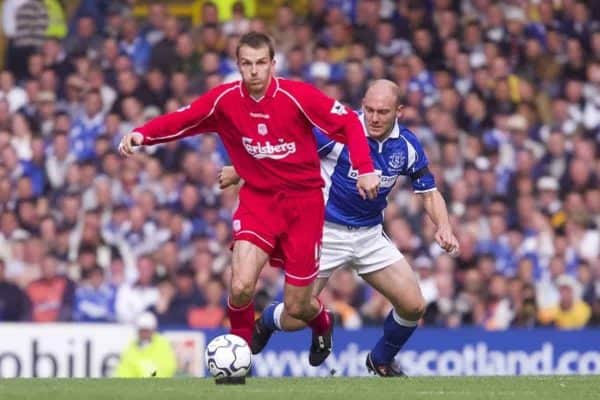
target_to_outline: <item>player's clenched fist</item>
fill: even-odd
[[[435,239],[438,244],[448,253],[452,255],[457,255],[459,252],[459,243],[457,239],[454,235],[450,226],[448,225],[444,225],[439,227],[435,234]]]
[[[359,193],[363,199],[375,199],[377,196],[380,183],[380,179],[378,175],[374,173],[359,175],[357,182],[357,188]]]
[[[233,166],[226,166],[219,172],[218,176],[219,188],[224,189],[230,186],[238,184],[240,180],[240,177]]]
[[[122,138],[119,144],[118,148],[120,153],[127,156],[134,154],[134,147],[142,145],[143,141],[143,135],[140,133],[135,131],[127,134]]]

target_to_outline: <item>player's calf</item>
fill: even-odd
[[[323,309],[318,316],[314,320],[309,322],[309,326],[313,329],[312,338],[309,356],[309,363],[313,366],[320,366],[331,353],[333,344],[333,336],[334,318],[332,312]]]

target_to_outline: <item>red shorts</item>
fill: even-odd
[[[239,196],[239,205],[233,217],[233,239],[251,242],[266,252],[270,257],[270,264],[284,269],[286,282],[296,286],[307,286],[315,280],[319,271],[319,260],[324,220],[324,201],[322,191],[316,189],[299,194],[286,192],[270,193],[258,192],[243,186]]]

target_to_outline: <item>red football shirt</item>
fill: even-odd
[[[317,127],[333,139],[348,145],[353,167],[361,174],[372,172],[373,167],[364,131],[355,113],[338,102],[328,97],[309,84],[273,77],[265,95],[257,100],[251,97],[241,81],[220,85],[196,99],[193,103],[175,112],[160,116],[135,129],[144,136],[143,144],[148,145],[179,139],[193,134],[215,132],[220,136],[236,170],[250,188],[273,191],[299,190],[323,187],[320,171],[320,163],[312,128]]]

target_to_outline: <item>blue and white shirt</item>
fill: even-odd
[[[325,181],[324,189],[326,208],[325,220],[333,223],[355,227],[368,227],[383,223],[383,212],[387,205],[387,197],[397,180],[398,176],[404,175],[411,179],[414,192],[421,193],[435,190],[435,180],[428,168],[428,160],[418,139],[410,130],[396,122],[390,134],[383,142],[367,137],[375,170],[379,174],[381,181],[377,198],[373,200],[363,200],[360,196],[356,187],[358,172],[352,168],[347,147],[341,143],[335,142],[315,128],[314,132],[317,139],[318,151],[321,158],[321,166],[322,176]],[[364,116],[360,115],[361,122],[365,125]]]

